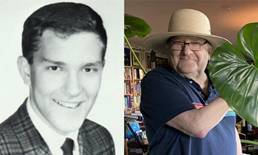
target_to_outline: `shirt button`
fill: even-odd
[[[190,84],[194,83],[192,82],[194,81],[189,81]]]

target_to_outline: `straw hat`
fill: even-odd
[[[174,12],[171,16],[169,23],[168,31],[167,33],[163,33],[155,34],[150,36],[145,39],[144,43],[148,48],[159,51],[160,52],[164,52],[168,50],[168,47],[166,43],[169,38],[175,36],[192,36],[201,38],[205,39],[210,42],[214,49],[215,48],[219,46],[223,43],[226,42],[231,42],[226,39],[225,38],[214,35],[211,34],[210,22],[209,21],[208,17],[203,13],[199,11],[191,9],[179,9]]]

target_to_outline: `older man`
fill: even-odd
[[[163,52],[167,53],[170,61],[170,66],[166,68],[157,68],[147,74],[142,81],[142,88],[141,111],[144,117],[146,128],[148,138],[150,142],[149,154],[153,155],[161,154],[164,155],[232,155],[241,154],[241,147],[238,134],[235,128],[235,113],[231,111],[223,98],[221,98],[209,79],[207,72],[206,67],[211,56],[212,50],[227,40],[223,38],[210,33],[210,25],[209,20],[206,15],[199,11],[191,9],[181,9],[175,11],[171,17],[169,25],[169,33],[158,34],[151,36],[146,39],[146,45],[151,48]]]
[[[88,6],[80,3],[63,2],[46,5],[31,14],[25,22],[22,37],[22,45],[23,55],[18,58],[18,66],[23,82],[29,86],[29,96],[17,111],[13,115],[0,125],[0,155],[33,155],[49,154],[58,155],[94,155],[98,154],[105,155],[114,155],[114,144],[110,133],[102,126],[85,118],[88,114],[95,102],[100,87],[102,71],[105,63],[104,59],[106,51],[107,41],[107,35],[100,16],[92,9]]]

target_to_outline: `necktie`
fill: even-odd
[[[67,137],[64,143],[61,147],[61,148],[63,151],[63,155],[73,155],[73,153],[74,143],[72,139],[68,138]]]

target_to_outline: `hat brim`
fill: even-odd
[[[147,37],[144,41],[145,46],[150,49],[152,49],[158,52],[164,52],[168,51],[167,40],[172,37],[177,36],[190,36],[202,38],[206,40],[211,44],[214,49],[222,44],[226,42],[230,43],[230,41],[225,38],[214,35],[200,34],[196,33],[192,33],[174,32],[169,32],[167,33],[161,33],[152,35]]]

